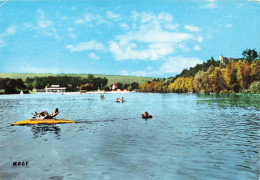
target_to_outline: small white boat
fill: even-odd
[[[24,94],[22,90],[20,93],[20,95],[23,95]]]

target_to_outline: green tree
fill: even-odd
[[[117,82],[117,85],[118,89],[122,89],[123,85],[123,84],[119,82],[118,84]]]
[[[94,75],[90,74],[88,74],[87,79],[90,80],[88,81],[92,83],[94,79]]]
[[[131,83],[132,90],[133,89],[138,89],[139,88],[139,84],[136,82],[135,82]]]
[[[255,59],[259,56],[256,50],[254,49],[248,49],[244,50],[242,54],[244,58],[250,61],[254,60]]]
[[[129,84],[124,84],[122,88],[123,89],[129,89],[127,88],[131,85]]]

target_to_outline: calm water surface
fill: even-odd
[[[38,93],[27,95],[0,95],[0,176],[1,180],[10,179],[44,179],[66,180],[71,179],[188,179],[234,179],[257,180],[259,176],[260,118],[259,114],[260,104],[260,96],[253,95],[227,96],[184,94],[153,94],[147,93],[105,94],[105,99],[101,100],[97,94],[63,95]],[[61,112],[58,117],[75,121],[78,123],[70,124],[27,126],[9,126],[14,122],[30,118],[32,112],[45,110],[52,112],[56,106]],[[13,161],[29,161],[29,166],[13,166]],[[146,111],[153,115],[153,119],[145,120],[139,116]],[[124,96],[126,102],[122,104],[114,102],[115,98]]]

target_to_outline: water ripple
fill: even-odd
[[[28,179],[28,173],[31,179],[37,179],[41,173],[43,179],[120,179],[124,176],[124,179],[200,179],[204,177],[211,179],[257,179],[259,174],[259,154],[260,140],[259,98],[246,96],[206,96],[191,94],[175,94],[129,93],[123,95],[127,102],[123,104],[113,103],[119,94],[105,94],[105,100],[100,100],[99,94],[87,94],[66,96],[45,94],[36,94],[21,96],[17,95],[11,96],[0,96],[0,156],[5,158],[0,162],[1,174],[2,179]],[[14,122],[29,118],[32,112],[46,110],[51,113],[57,106],[61,111],[59,118],[70,119],[77,123],[69,124],[26,126],[9,126]],[[10,161],[24,159],[29,161],[31,167],[15,169],[10,168]],[[146,111],[153,115],[152,119],[144,120],[139,116]]]

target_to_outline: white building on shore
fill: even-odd
[[[60,85],[51,85],[51,87],[49,88],[45,88],[47,94],[48,93],[62,93],[66,92],[66,87],[60,87]]]

